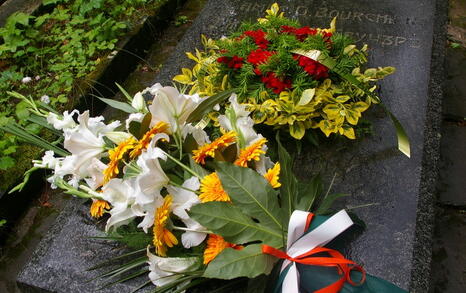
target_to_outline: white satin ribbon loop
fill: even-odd
[[[354,223],[344,209],[340,211],[328,219],[312,231],[303,236],[305,229],[307,218],[310,213],[296,210],[293,213],[290,218],[288,229],[287,251],[286,252],[289,256],[294,258],[311,250],[319,246],[323,246],[347,229]],[[282,288],[282,293],[299,293],[299,273],[296,264],[293,262],[283,281]],[[289,260],[285,260],[281,268],[281,272],[291,263]]]

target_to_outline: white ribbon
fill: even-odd
[[[341,233],[350,227],[353,223],[346,211],[342,210],[331,217],[312,231],[302,237],[305,231],[305,227],[307,218],[310,213],[297,210],[292,213],[289,223],[288,230],[287,249],[286,253],[293,258],[305,253],[317,247],[321,247],[325,245]],[[283,281],[282,288],[282,293],[299,293],[299,274],[295,263],[285,259],[281,268],[281,273],[291,262],[291,266]]]

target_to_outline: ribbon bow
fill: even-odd
[[[318,266],[333,267],[337,268],[341,278],[334,283],[314,292],[319,293],[338,293],[347,281],[354,286],[364,283],[365,279],[365,273],[364,269],[352,261],[345,259],[343,255],[337,251],[322,247],[352,225],[354,224],[346,212],[347,211],[341,210],[316,228],[310,232],[303,236],[313,218],[313,214],[302,211],[294,211],[290,218],[288,229],[287,249],[286,253],[267,245],[262,245],[262,252],[279,258],[284,259],[281,272],[290,267],[282,283],[282,293],[299,293],[299,274],[297,268],[296,263]],[[362,279],[357,283],[353,282],[350,277],[350,271],[355,270],[362,272]],[[314,256],[314,255],[324,253],[330,255],[330,257]]]

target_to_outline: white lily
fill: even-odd
[[[111,216],[108,220],[106,226],[106,231],[113,227],[115,228],[128,223],[137,216],[131,208],[134,203],[136,198],[140,192],[135,181],[131,179],[127,180],[123,180],[118,178],[112,178],[107,184],[103,186],[101,196],[105,200],[111,204],[112,208],[109,212]]]
[[[190,134],[191,134],[195,140],[198,145],[201,146],[207,143],[211,143],[209,137],[205,131],[199,127],[193,126],[190,122],[189,124],[185,124],[182,129],[182,137],[184,141],[189,133]]]
[[[117,131],[109,131],[111,132],[106,132],[104,135],[113,142],[118,145],[119,144],[124,141],[128,140],[129,138],[133,137],[133,135],[127,132]]]
[[[181,240],[183,245],[185,248],[189,248],[194,247],[199,245],[203,242],[207,235],[206,230],[206,228],[201,225],[196,221],[190,218],[186,218],[188,219],[182,219],[183,222],[186,226],[189,231],[184,232],[181,236]]]
[[[151,126],[153,126],[159,122],[163,121],[169,124],[172,132],[175,133],[184,125],[189,115],[194,111],[201,101],[201,99],[197,94],[193,95],[189,95],[181,94],[176,88],[167,86],[163,88],[160,84],[156,84],[149,89],[149,92],[154,95],[153,103],[149,106],[149,110],[152,115]]]
[[[58,158],[54,157],[54,152],[52,151],[46,151],[43,157],[42,156],[42,160],[33,160],[34,166],[35,167],[52,169],[56,169],[55,168],[60,161],[60,158]]]
[[[169,180],[168,176],[165,173],[159,163],[159,159],[166,160],[167,157],[164,151],[159,148],[155,146],[157,141],[162,138],[168,141],[169,139],[168,135],[164,133],[160,133],[155,135],[151,143],[147,149],[138,157],[137,164],[142,170],[140,174],[136,177],[137,183],[140,187],[141,191],[146,194],[151,194],[155,192],[159,193],[161,189],[168,184]],[[143,204],[146,202],[140,202]]]
[[[95,158],[93,158],[87,170],[88,172],[88,177],[84,179],[89,187],[93,190],[95,190],[99,187],[102,186],[104,179],[103,171],[107,168],[107,165],[103,163],[99,160]]]
[[[147,255],[149,259],[148,263],[150,272],[149,277],[153,284],[159,287],[163,286],[172,282],[182,277],[184,272],[191,272],[197,270],[200,266],[200,262],[199,258],[195,257],[180,258],[176,257],[160,257],[150,253],[149,248],[147,248]]]
[[[139,92],[134,95],[131,105],[134,108],[139,112],[144,113],[148,112],[147,111],[146,103],[143,96],[141,92]]]
[[[189,216],[186,211],[188,211],[194,205],[200,203],[198,196],[192,191],[196,191],[200,188],[200,183],[198,178],[193,176],[184,182],[181,187],[168,186],[167,191],[171,194],[173,198],[172,207],[173,213],[182,219],[189,219]]]
[[[246,106],[238,103],[236,94],[232,94],[229,99],[230,107],[226,110],[225,115],[219,115],[218,120],[220,126],[228,131],[234,130],[239,134],[240,138],[240,144],[244,146],[249,145],[252,141],[256,140],[259,136],[253,128],[255,122],[249,116],[250,112],[246,111]]]
[[[76,127],[76,124],[73,117],[76,114],[80,115],[79,114],[78,110],[74,110],[70,113],[67,112],[69,111],[65,111],[62,116],[60,116],[54,113],[50,112],[49,113],[47,117],[47,121],[50,125],[51,123],[55,129],[59,130],[68,129]]]
[[[79,125],[71,129],[64,129],[64,148],[70,151],[75,158],[74,172],[72,173],[82,178],[88,175],[87,169],[93,158],[100,158],[105,150],[104,148],[105,144],[103,137],[103,133],[112,131],[119,125],[119,121],[106,125],[100,121],[104,118],[103,117],[89,118],[89,112],[86,111],[78,117]]]
[[[145,115],[142,113],[133,113],[129,115],[129,116],[125,121],[125,125],[127,130],[129,130],[130,126],[130,124],[132,121],[141,122],[144,118]]]

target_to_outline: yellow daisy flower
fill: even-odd
[[[234,164],[243,167],[247,167],[248,162],[252,161],[253,160],[258,161],[260,160],[260,156],[261,154],[265,154],[265,152],[266,151],[262,150],[263,145],[268,141],[264,138],[262,138],[257,141],[249,146],[241,150],[239,155],[237,159],[235,160]]]
[[[106,210],[110,209],[110,206],[108,202],[104,200],[94,200],[93,198],[93,202],[90,208],[90,212],[91,216],[95,218],[99,218],[103,216],[104,212],[104,210]]]
[[[153,137],[158,133],[162,133],[167,131],[169,126],[166,122],[160,121],[153,128],[146,132],[143,136],[137,143],[134,147],[130,154],[130,158],[133,159],[140,155],[142,151],[146,149],[150,143]]]
[[[153,229],[153,243],[155,247],[156,254],[160,256],[166,256],[167,246],[172,247],[178,244],[178,240],[177,239],[170,230],[166,229],[165,227],[169,218],[171,204],[172,204],[172,195],[168,195],[164,198],[164,202],[156,211]]]
[[[116,177],[119,173],[118,165],[120,161],[127,152],[134,148],[137,141],[132,137],[122,142],[117,146],[113,149],[108,151],[110,161],[107,167],[103,172],[104,176],[103,184],[107,183],[110,179]]]
[[[193,151],[194,156],[193,157],[194,161],[201,164],[205,164],[205,159],[208,157],[212,157],[212,159],[215,155],[215,151],[219,149],[223,148],[235,142],[236,138],[236,133],[233,131],[231,131],[226,133],[212,142],[213,143],[206,144],[201,147],[198,149]]]
[[[223,188],[220,180],[216,172],[206,175],[201,181],[200,192],[199,198],[201,202],[222,201],[229,202],[230,198]]]
[[[278,161],[274,166],[274,167],[268,170],[264,176],[269,182],[272,186],[274,188],[278,188],[282,185],[280,184],[282,183],[278,182],[279,178],[280,168],[280,164]]]
[[[204,252],[204,264],[208,264],[209,263],[219,254],[226,248],[232,248],[238,250],[240,250],[244,248],[243,246],[230,243],[225,241],[221,236],[214,234],[210,234],[208,239],[207,242],[207,246]]]

